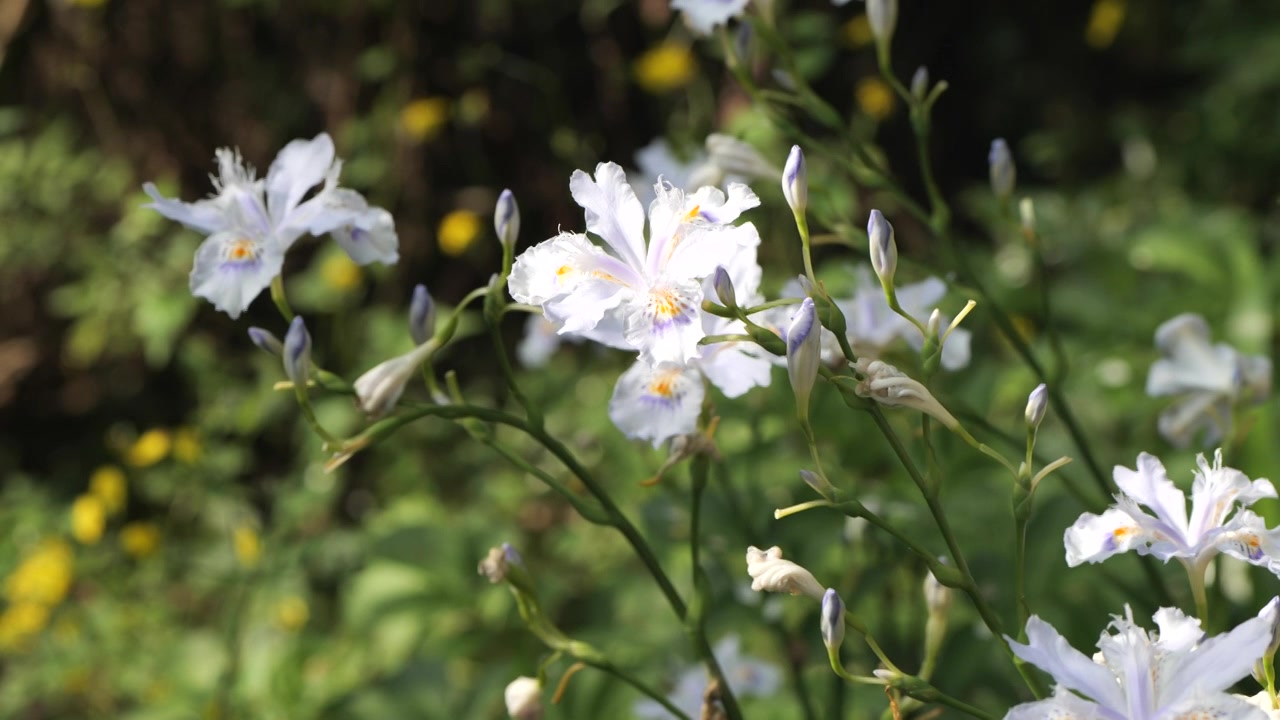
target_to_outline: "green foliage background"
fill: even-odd
[[[722,72],[716,42],[694,43],[698,74],[675,92],[649,94],[637,81],[634,62],[651,46],[692,41],[661,0],[370,2],[31,0],[0,16],[0,428],[0,573],[11,574],[44,542],[72,548],[72,582],[39,628],[0,653],[0,718],[502,718],[505,683],[534,672],[545,651],[521,626],[509,594],[474,573],[487,548],[507,540],[521,549],[559,626],[661,687],[690,659],[682,630],[619,536],[583,522],[562,499],[444,421],[419,422],[330,474],[290,395],[273,391],[279,362],[251,347],[245,326],[284,327],[263,298],[237,323],[188,295],[185,276],[200,238],[142,208],[145,179],[190,199],[205,193],[214,147],[235,145],[259,168],[289,139],[331,132],[345,161],[344,182],[395,213],[403,262],[354,272],[328,243],[290,254],[289,295],[308,320],[325,367],[351,377],[410,346],[403,319],[410,287],[424,281],[445,305],[486,281],[501,257],[486,218],[501,187],[514,189],[524,217],[522,247],[582,223],[566,189],[569,172],[609,159],[629,165],[636,149],[662,133],[689,150],[713,129],[744,136],[780,165],[788,144]],[[1277,7],[1217,0],[1192,4],[1118,0],[1123,17],[1111,42],[1086,42],[1090,3],[945,3],[903,0],[894,58],[900,73],[921,63],[952,86],[935,110],[937,161],[944,191],[957,201],[965,246],[1043,357],[1050,354],[1028,251],[986,192],[985,151],[992,136],[1008,137],[1020,164],[1020,193],[1034,198],[1053,284],[1052,319],[1071,363],[1064,387],[1105,469],[1154,451],[1185,488],[1194,452],[1170,450],[1154,433],[1161,402],[1142,394],[1155,326],[1181,311],[1205,314],[1223,341],[1274,357],[1280,61]],[[715,403],[726,464],[708,493],[706,550],[714,600],[710,636],[741,635],[747,652],[789,669],[785,691],[746,705],[752,719],[804,717],[796,686],[820,718],[842,692],[848,717],[879,714],[884,698],[873,690],[841,690],[826,666],[812,603],[744,593],[746,545],[778,545],[843,595],[905,667],[918,664],[923,626],[922,567],[888,539],[819,510],[775,522],[772,510],[810,498],[796,474],[809,460],[782,374],[770,390]],[[523,373],[526,391],[545,405],[549,428],[580,455],[657,547],[668,571],[688,594],[688,478],[681,468],[656,487],[642,487],[664,455],[621,437],[605,415],[612,384],[630,358],[572,345],[547,368]],[[1031,530],[1031,606],[1084,649],[1126,601],[1141,617],[1156,601],[1134,556],[1066,572],[1060,534],[1085,508],[1105,500],[1052,416],[1042,432],[1043,455],[1072,454],[1078,460],[1042,490]],[[777,1],[777,17],[809,79],[914,188],[910,126],[900,107],[878,122],[857,104],[856,83],[875,74],[874,52],[849,31],[862,7]],[[1011,625],[1009,486],[986,459],[945,437],[946,504],[987,595]],[[942,551],[926,512],[868,419],[823,395],[813,409],[829,474]],[[939,379],[939,397],[1017,440],[1025,394],[1035,383],[979,307],[967,325],[975,332],[973,366]],[[1025,699],[1019,681],[963,598],[956,601],[937,684],[987,708]],[[827,159],[810,158],[816,227],[845,238],[882,196],[841,183]],[[772,291],[799,269],[799,247],[778,187],[758,182],[765,280]],[[75,540],[70,507],[102,465],[124,469],[129,500],[93,543]],[[627,717],[635,692],[590,670],[577,675],[548,717]],[[482,405],[508,402],[487,342],[477,335],[452,346],[439,369],[457,369],[467,397]],[[1221,629],[1278,592],[1274,576],[1255,569],[1218,585]],[[1252,477],[1278,475],[1274,401],[1261,408],[1235,463]],[[458,258],[440,253],[436,227],[453,210],[480,214],[483,230]],[[907,279],[923,277],[937,256],[918,227],[897,231]],[[449,108],[439,128],[416,136],[403,124],[406,106],[429,96]],[[351,434],[365,423],[345,397],[323,397],[316,410],[329,428]],[[838,288],[861,253],[835,244],[818,253],[824,279]],[[121,529],[140,522],[159,531],[155,553],[141,558],[120,545]],[[152,429],[183,440],[155,462],[139,462],[137,440]],[[532,462],[569,480],[542,449],[503,429],[498,432]],[[1178,568],[1160,569],[1179,603],[1191,603]],[[870,671],[871,655],[850,649],[851,666]],[[959,288],[947,300],[952,313],[969,297]]]

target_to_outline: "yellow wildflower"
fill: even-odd
[[[278,600],[275,610],[275,619],[278,625],[287,631],[296,631],[306,624],[309,618],[309,606],[303,598],[295,595],[291,595]]]
[[[874,40],[869,21],[865,14],[856,16],[843,25],[843,33],[848,44],[855,48],[865,47],[872,44]]]
[[[5,594],[10,603],[33,602],[51,606],[60,602],[68,592],[72,581],[74,557],[70,546],[61,539],[42,542],[5,580]]]
[[[173,435],[172,452],[174,458],[185,464],[193,464],[201,457],[203,450],[202,442],[195,428],[185,427],[176,430]]]
[[[690,49],[684,44],[673,42],[665,42],[648,50],[636,60],[634,71],[637,82],[646,91],[656,94],[677,90],[689,84],[693,78],[696,68],[695,59]]]
[[[106,523],[106,508],[101,499],[92,494],[82,494],[72,503],[70,514],[71,532],[74,538],[83,545],[94,545],[101,539]]]
[[[1126,8],[1124,0],[1096,0],[1093,5],[1085,32],[1085,41],[1089,46],[1099,49],[1107,48],[1113,43],[1118,32],[1124,21],[1126,13]]]
[[[233,533],[233,544],[236,557],[244,567],[249,568],[256,566],[260,558],[262,550],[260,537],[254,529],[246,525],[241,525],[236,527]]]
[[[127,496],[127,486],[125,474],[119,467],[112,465],[106,465],[95,470],[89,479],[89,493],[100,501],[107,515],[115,515],[124,508]]]
[[[24,601],[10,604],[0,616],[0,651],[10,652],[23,650],[33,637],[47,625],[51,609],[43,603]]]
[[[402,109],[400,115],[400,128],[407,137],[416,142],[425,142],[439,134],[449,117],[449,100],[441,97],[429,97],[413,100]]]
[[[449,213],[441,220],[437,233],[437,240],[440,248],[443,253],[450,256],[459,256],[469,248],[479,234],[482,226],[479,216],[469,210],[459,209]]]
[[[331,253],[323,262],[320,269],[321,276],[327,285],[339,291],[348,291],[359,287],[362,280],[362,274],[359,266],[344,253]]]
[[[152,555],[158,550],[160,542],[160,531],[154,523],[140,521],[126,524],[120,531],[119,540],[121,546],[125,553],[137,559],[143,559]]]
[[[126,451],[125,456],[126,463],[135,467],[148,467],[161,461],[169,454],[172,443],[172,437],[168,430],[161,429],[153,429],[141,434]]]
[[[855,90],[855,99],[863,113],[878,121],[886,118],[892,113],[894,106],[894,95],[892,89],[878,77],[864,77],[858,81]]]

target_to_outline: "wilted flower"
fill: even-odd
[[[776,546],[763,551],[753,546],[748,548],[746,556],[748,573],[753,580],[752,589],[758,592],[776,592],[797,595],[803,594],[821,602],[825,592],[823,587],[808,570],[791,561],[783,559],[781,549]]]
[[[1276,490],[1268,479],[1251,480],[1238,470],[1222,466],[1222,454],[1218,450],[1211,466],[1200,454],[1193,487],[1190,519],[1187,514],[1186,497],[1168,478],[1161,460],[1144,452],[1137,457],[1137,470],[1116,466],[1113,477],[1121,492],[1116,498],[1117,504],[1100,515],[1085,512],[1065,533],[1066,561],[1072,567],[1086,562],[1097,563],[1119,553],[1135,550],[1140,554],[1150,554],[1165,562],[1174,558],[1202,572],[1212,558],[1220,552],[1280,573],[1280,531],[1266,529],[1263,519],[1245,508],[1262,498],[1277,498]]]
[[[478,573],[484,576],[492,583],[496,584],[505,581],[510,565],[523,565],[523,560],[519,552],[508,542],[498,547],[491,548],[487,555],[478,565]]]
[[[299,236],[332,233],[356,263],[397,261],[397,240],[390,216],[384,209],[369,206],[359,194],[337,186],[341,162],[335,158],[333,142],[324,132],[310,141],[294,140],[284,147],[271,165],[265,179],[257,179],[252,168],[246,166],[238,153],[226,147],[215,152],[219,168],[214,184],[216,196],[190,204],[162,196],[151,182],[143,187],[153,201],[148,207],[209,237],[197,251],[189,282],[193,294],[207,299],[235,319],[282,269],[284,254]],[[307,198],[317,184],[321,189]]]
[[[523,252],[513,265],[509,286],[512,296],[519,302],[541,306],[547,317],[560,326],[560,333],[575,333],[611,346],[638,350],[644,362],[685,364],[699,354],[698,342],[705,334],[701,321],[702,279],[712,274],[725,256],[759,244],[759,236],[750,222],[739,226],[727,225],[759,201],[746,185],[730,184],[727,194],[708,186],[690,194],[661,182],[655,187],[657,198],[650,206],[648,243],[644,239],[645,215],[621,168],[612,162],[598,165],[595,179],[578,170],[569,183],[575,199],[586,211],[587,230],[603,238],[609,251],[592,244],[584,234],[563,233]]]
[[[1203,433],[1202,443],[1211,445],[1221,440],[1229,424],[1232,411],[1238,404],[1257,402],[1268,396],[1271,390],[1271,362],[1267,357],[1244,355],[1225,343],[1211,345],[1209,326],[1202,316],[1183,313],[1161,324],[1155,334],[1155,344],[1163,356],[1152,365],[1147,379],[1146,392],[1152,396],[1177,396],[1175,403],[1160,414],[1158,425],[1160,435],[1177,447],[1186,447],[1197,434]]]
[[[542,688],[540,682],[534,678],[522,676],[509,683],[504,692],[504,698],[508,714],[514,720],[540,720],[543,716],[543,706],[541,696]]]
[[[730,634],[715,644],[713,653],[733,693],[739,698],[768,696],[774,694],[781,685],[782,673],[775,665],[741,654],[739,638]],[[668,700],[692,718],[699,718],[708,682],[707,674],[701,664],[683,669]],[[671,713],[656,701],[646,699],[634,703],[633,712],[637,717],[647,720],[669,720]]]
[[[924,385],[906,375],[893,366],[878,360],[859,358],[854,368],[866,378],[857,384],[855,391],[860,397],[870,398],[881,404],[891,407],[908,407],[933,417],[949,428],[956,429],[959,425],[958,421],[944,408]]]
[[[1153,615],[1160,633],[1152,634],[1134,624],[1132,611],[1126,606],[1125,616],[1116,616],[1099,640],[1097,661],[1072,648],[1054,628],[1034,615],[1026,622],[1027,645],[1005,637],[1016,656],[1051,674],[1059,683],[1052,698],[1013,707],[1004,720],[1037,720],[1048,717],[1111,718],[1118,720],[1173,720],[1177,718],[1208,717],[1266,720],[1266,713],[1223,691],[1248,674],[1270,640],[1269,620],[1261,616],[1246,621],[1228,633],[1206,639],[1199,620],[1188,617],[1176,608],[1162,608]],[[1272,600],[1262,613],[1275,612],[1277,600]]]

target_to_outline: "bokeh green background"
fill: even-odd
[[[358,269],[329,243],[303,244],[287,261],[290,298],[308,322],[325,367],[351,377],[409,346],[404,315],[411,286],[421,281],[446,306],[487,280],[501,258],[488,218],[500,189],[513,189],[523,212],[522,247],[583,223],[566,190],[569,172],[611,159],[632,167],[635,150],[663,134],[688,153],[713,129],[747,138],[779,166],[789,145],[724,72],[715,42],[693,40],[663,0],[298,1],[24,0],[0,3],[0,557],[6,601],[0,616],[0,718],[502,718],[504,684],[534,671],[545,651],[520,625],[509,594],[474,574],[477,559],[502,540],[521,548],[556,622],[659,686],[690,660],[682,631],[619,537],[580,521],[566,503],[444,421],[420,422],[330,474],[290,395],[271,390],[282,370],[248,342],[247,325],[284,329],[265,297],[235,322],[188,294],[186,277],[199,237],[142,208],[144,180],[191,200],[208,192],[213,149],[233,145],[261,169],[287,140],[330,131],[345,162],[343,181],[394,213],[402,244],[399,265]],[[936,107],[935,160],[968,249],[1038,352],[1050,355],[1029,253],[985,190],[987,143],[1006,136],[1019,162],[1020,192],[1035,199],[1052,285],[1052,321],[1071,358],[1066,390],[1105,469],[1155,451],[1185,488],[1193,453],[1171,451],[1153,431],[1161,403],[1142,394],[1154,327],[1179,312],[1199,312],[1241,350],[1272,355],[1280,143],[1280,7],[1227,0],[949,3],[903,0],[893,59],[901,75],[924,63],[951,88]],[[745,594],[744,547],[778,544],[846,598],[908,667],[918,662],[923,623],[919,565],[891,541],[818,511],[774,522],[773,509],[809,498],[796,473],[808,460],[782,374],[771,389],[717,404],[724,464],[706,501],[712,638],[739,634],[747,652],[788,670],[787,688],[746,706],[751,718],[823,717],[841,691],[850,717],[878,714],[883,696],[840,689],[826,666],[811,603]],[[680,469],[657,487],[640,487],[664,456],[620,436],[605,415],[612,384],[631,358],[574,345],[522,382],[547,407],[548,424],[609,486],[688,592],[688,480]],[[860,3],[777,2],[780,26],[813,84],[917,191],[909,122],[879,83]],[[1082,510],[1105,499],[1079,461],[1044,489],[1031,533],[1032,606],[1085,648],[1114,611],[1155,607],[1134,557],[1066,572],[1060,534]],[[1011,622],[1008,482],[977,454],[946,438],[947,502],[987,594]],[[829,396],[814,406],[829,473],[942,551],[929,519],[869,421]],[[939,381],[941,398],[1015,436],[1026,393],[1035,383],[979,307],[972,317],[974,365]],[[937,685],[991,708],[1022,700],[1019,682],[966,603],[957,600]],[[822,158],[811,158],[816,227],[846,235],[881,197],[841,183]],[[798,244],[778,187],[761,181],[762,262],[771,292],[799,269]],[[627,717],[635,692],[591,671],[579,674],[549,718]],[[437,367],[454,370],[473,403],[508,402],[486,339],[476,335],[453,345]],[[1279,474],[1273,403],[1261,409],[1237,463],[1253,477]],[[1278,589],[1275,577],[1252,569],[1228,586],[1222,620],[1249,615]],[[923,231],[904,222],[897,231],[907,278],[922,277],[937,258]],[[354,433],[364,422],[345,397],[319,397],[317,413],[334,430]],[[860,255],[845,248],[821,247],[822,276],[838,288]],[[1052,417],[1045,426],[1044,450],[1078,455]],[[565,476],[536,446],[502,431],[529,460]],[[1163,575],[1185,606],[1184,581],[1171,567]],[[870,655],[851,649],[849,663],[870,670]]]

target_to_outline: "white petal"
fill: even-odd
[[[663,277],[689,279],[701,279],[713,274],[717,266],[732,262],[737,254],[756,247],[760,243],[759,233],[753,224],[748,222],[735,226],[713,226],[685,225],[662,269]]]
[[[1226,422],[1231,412],[1231,402],[1229,397],[1215,392],[1197,391],[1183,396],[1159,414],[1157,426],[1159,434],[1175,447],[1182,448],[1188,447],[1196,436],[1200,436],[1200,444],[1207,447],[1213,445],[1222,439]]]
[[[206,299],[235,319],[282,270],[283,256],[273,244],[262,243],[233,232],[218,232],[206,239],[197,250],[189,280],[192,294]]]
[[[1125,708],[1125,700],[1116,679],[1109,670],[1073,648],[1053,627],[1033,615],[1027,622],[1026,633],[1030,644],[1024,645],[1007,638],[1015,655],[1047,672],[1062,686],[1080,693],[1107,708]]]
[[[144,183],[143,189],[154,202],[143,207],[151,208],[165,217],[178,222],[196,231],[207,234],[229,229],[227,217],[222,207],[213,200],[202,200],[191,204],[175,199],[164,197],[152,183]]]
[[[638,361],[617,380],[609,408],[610,419],[627,437],[649,440],[656,447],[669,438],[694,432],[704,395],[703,381],[699,372],[690,366],[668,363],[651,366],[642,361]]]
[[[698,342],[705,336],[701,320],[702,287],[697,281],[667,282],[637,293],[627,301],[624,331],[627,342],[640,351],[642,360],[652,363],[671,362],[683,365],[700,355]]]
[[[1156,648],[1163,652],[1171,652],[1178,653],[1191,651],[1205,635],[1200,622],[1197,618],[1187,616],[1184,612],[1175,607],[1167,607],[1158,609],[1153,617],[1159,629],[1159,638],[1155,644]]]
[[[686,24],[697,33],[704,35],[711,34],[716,26],[727,24],[728,20],[743,13],[749,0],[672,0],[671,8],[682,12]]]
[[[1184,538],[1188,527],[1185,494],[1176,487],[1168,478],[1165,468],[1159,459],[1145,452],[1138,455],[1136,471],[1119,465],[1114,468],[1113,475],[1116,484],[1124,494],[1151,509],[1158,518],[1173,528]]]
[[[944,369],[951,371],[962,369],[968,365],[971,357],[971,332],[957,327],[947,337],[942,349],[941,364]]]
[[[1170,720],[1204,720],[1208,718],[1215,720],[1268,720],[1268,713],[1244,699],[1222,693],[1195,697],[1169,709],[1161,716]]]
[[[713,164],[725,173],[750,179],[770,179],[782,175],[781,169],[768,162],[751,144],[729,135],[712,133],[705,139],[705,146]],[[690,183],[689,187],[700,187],[700,184]],[[704,183],[715,185],[720,183]]]
[[[1003,720],[1114,720],[1102,712],[1098,706],[1082,699],[1065,690],[1058,688],[1050,699],[1021,704],[1010,708]]]
[[[753,343],[733,342],[703,346],[701,357],[695,362],[711,383],[717,387],[726,397],[733,398],[738,397],[755,387],[767,387],[771,381],[773,362],[768,353]]]
[[[605,254],[603,250],[592,244],[584,234],[563,233],[528,249],[515,259],[508,283],[509,290],[513,298],[522,303],[540,305],[573,291],[583,280],[597,257]]]
[[[1190,697],[1221,692],[1251,673],[1254,664],[1265,652],[1272,639],[1272,628],[1268,618],[1254,617],[1228,632],[1205,640],[1192,652],[1180,657],[1177,663],[1165,677],[1160,678],[1159,706],[1168,707]]]
[[[1240,510],[1220,532],[1208,540],[1223,553],[1252,564],[1268,568],[1272,572],[1280,575],[1280,528],[1268,530],[1262,518],[1249,510]]]
[[[688,198],[697,210],[697,217],[709,223],[717,225],[732,223],[744,212],[760,205],[760,200],[747,185],[736,182],[728,183],[727,194],[715,187],[707,186],[700,188]]]
[[[644,211],[628,182],[622,168],[614,163],[602,163],[597,166],[594,179],[579,169],[571,175],[570,188],[574,200],[584,209],[587,230],[601,237],[622,260],[637,270],[642,269],[645,252],[644,230],[645,220]]]
[[[1091,513],[1083,513],[1072,526],[1065,531],[1064,540],[1066,551],[1066,560],[1069,567],[1075,567],[1085,562],[1098,563],[1118,553],[1126,552],[1146,539],[1145,534],[1128,513],[1112,507],[1099,516]]]
[[[324,181],[335,161],[335,152],[332,140],[327,133],[321,133],[311,140],[293,140],[279,152],[268,171],[266,179],[267,205],[270,215],[277,224],[283,224],[305,195],[314,187]]]
[[[350,223],[334,229],[331,234],[355,263],[362,265],[378,262],[385,264],[395,264],[398,260],[398,237],[391,214],[382,208],[372,207],[354,219]]]
[[[524,335],[516,349],[516,356],[522,367],[537,368],[545,366],[561,344],[561,336],[557,334],[558,326],[540,314],[531,314],[526,322]]]

